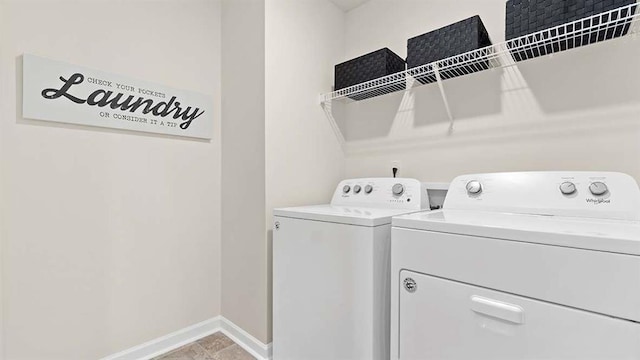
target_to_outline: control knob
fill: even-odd
[[[473,181],[469,181],[466,185],[466,189],[469,194],[480,194],[482,191],[482,186],[480,182],[476,180],[471,180]]]
[[[358,192],[359,194],[361,190],[361,186],[359,185],[355,185],[353,189],[354,193],[358,194]]]
[[[566,195],[570,195],[576,192],[576,187],[574,183],[572,182],[567,181],[562,183],[559,188],[562,194]]]
[[[366,194],[367,194],[371,193],[373,189],[372,185],[366,185],[364,190]]]
[[[608,189],[605,183],[601,182],[594,182],[590,184],[589,189],[592,194],[597,196],[602,195],[608,192]]]
[[[393,194],[397,196],[399,196],[403,194],[404,192],[404,187],[402,184],[398,183],[397,183],[393,185],[392,190]]]
[[[347,194],[348,193],[350,192],[351,188],[349,185],[344,185],[343,188],[343,193]]]

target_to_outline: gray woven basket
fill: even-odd
[[[505,37],[507,41],[598,14],[636,3],[636,0],[508,0],[506,4],[506,16]],[[530,49],[519,49],[511,52],[516,62],[540,56],[622,36],[628,32],[630,25],[628,21],[622,21],[615,26],[568,39],[569,40]],[[576,31],[589,26],[597,25],[597,21],[605,21],[616,20],[603,15],[603,18],[592,22],[586,20],[556,31],[545,32],[527,37],[528,42],[539,43],[551,37],[562,36],[565,31]],[[517,47],[515,42],[507,42],[510,48]],[[630,15],[623,11],[620,16]],[[632,7],[631,12],[635,13],[635,7]]]
[[[405,71],[405,61],[400,57],[387,48],[384,48],[342,63],[335,66],[335,90],[338,90],[399,72]],[[369,92],[348,96],[354,100],[361,100],[394,91],[405,89],[405,84],[403,82],[391,87],[380,89],[375,92]]]
[[[487,31],[479,16],[477,15],[455,23],[409,39],[407,43],[407,62],[408,68],[413,68],[491,45],[491,42]],[[480,61],[471,66],[457,68],[455,72],[449,72],[445,71],[441,72],[441,77],[445,79],[472,72],[488,69],[489,65],[488,61]],[[436,81],[434,76],[417,79],[422,83],[426,83]]]

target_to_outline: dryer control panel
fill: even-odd
[[[627,220],[640,220],[640,190],[635,180],[627,174],[611,172],[515,172],[462,175],[453,180],[444,205],[448,209],[492,211],[544,215],[556,215]]]
[[[428,209],[432,206],[439,206],[430,201],[429,193],[433,192],[432,199],[437,201],[438,197],[436,193],[446,192],[448,188],[448,184],[435,183],[422,183],[416,179],[404,178],[362,178],[358,179],[349,179],[341,181],[338,185],[334,193],[331,204],[341,206],[363,206],[421,210]]]

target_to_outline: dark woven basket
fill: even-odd
[[[387,48],[378,50],[342,63],[335,66],[335,90],[346,88],[358,84],[406,70],[405,69],[405,61],[400,57]],[[391,92],[405,89],[407,85],[403,82],[390,87],[382,88],[375,91],[365,92],[349,96],[352,100],[361,100]]]
[[[407,62],[408,68],[412,68],[427,64],[453,56],[482,48],[491,45],[489,36],[480,17],[476,15],[472,17],[424,34],[415,37],[408,40],[407,45]],[[489,63],[485,60],[474,63],[474,65],[466,66],[450,71],[445,70],[441,72],[441,77],[445,79],[490,68]],[[434,76],[428,76],[417,79],[423,83],[428,83],[436,80]]]
[[[559,41],[543,46],[537,46],[529,48],[520,46],[515,42],[510,40],[575,21],[635,3],[637,0],[508,0],[506,4],[506,18],[505,37],[511,49],[519,48],[511,52],[516,62],[540,56],[622,36],[628,33],[630,25],[629,21],[620,21],[613,26],[579,36],[573,36],[565,41]],[[524,38],[529,42],[539,43],[547,39],[562,36],[566,32],[578,31],[583,28],[593,26],[605,21],[616,20],[617,13],[612,16],[603,15],[601,19],[583,21],[559,30],[551,30]],[[619,16],[628,16],[627,11],[623,11]],[[636,6],[631,8],[631,14],[635,14]]]

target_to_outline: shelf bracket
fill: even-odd
[[[440,73],[439,68],[436,61],[436,63],[433,63],[433,70],[436,77],[438,86],[450,123],[448,132],[452,134],[453,130],[454,120],[449,104],[446,94],[444,90],[443,83]]]
[[[335,135],[339,145],[343,153],[347,152],[346,151],[346,141],[336,120],[333,115],[332,100],[323,99],[320,104],[331,127],[331,128]]]

